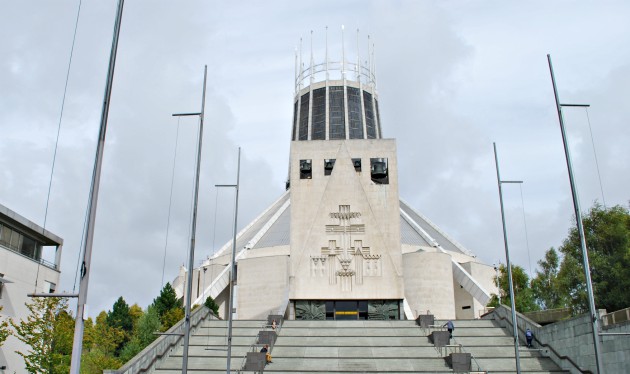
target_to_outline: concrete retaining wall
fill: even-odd
[[[549,355],[558,366],[573,373],[597,373],[591,324],[590,317],[586,314],[544,326],[539,325],[521,314],[517,312],[517,321],[519,333],[519,342],[525,343],[525,330],[529,327],[535,334],[534,347],[544,349],[544,353]],[[630,373],[630,335],[606,335],[611,333],[621,334],[630,332],[630,322],[621,324],[603,327],[601,331],[604,335],[599,337],[601,344],[601,359],[605,374]],[[483,317],[485,319],[494,319],[500,321],[506,327],[512,330],[511,309],[503,305]],[[600,316],[606,311],[600,310]]]

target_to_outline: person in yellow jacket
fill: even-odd
[[[270,353],[269,352],[269,348],[268,344],[265,344],[263,348],[262,348],[260,352],[263,353],[265,353],[266,357],[266,363],[272,363],[272,357]]]

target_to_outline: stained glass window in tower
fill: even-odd
[[[372,95],[367,91],[363,91],[363,95],[365,111],[366,126],[367,136],[368,139],[377,139],[376,129],[376,125],[374,115],[372,99]]]
[[[308,126],[309,104],[309,94],[311,93],[307,93],[301,96],[300,112],[299,135],[299,140],[308,140]]]
[[[363,139],[363,134],[362,113],[360,91],[358,88],[351,87],[347,87],[348,104],[349,130],[350,139]]]
[[[379,100],[374,100],[375,103],[376,113],[377,122],[378,126],[378,130],[379,138],[383,138],[382,131],[379,106],[378,101]]]
[[[331,86],[329,89],[329,139],[345,139],[345,126],[344,103],[344,95],[343,86]]]
[[[297,121],[298,105],[298,101],[296,101],[294,105],[293,127],[292,132],[292,140],[298,140],[296,139],[297,125]]]
[[[325,128],[326,122],[325,103],[326,87],[313,90],[313,97],[312,120],[312,126],[311,140],[325,140]]]

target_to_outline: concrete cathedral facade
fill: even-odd
[[[494,268],[482,263],[469,251],[400,199],[398,187],[398,170],[396,140],[382,138],[378,99],[372,63],[358,64],[328,61],[299,69],[296,56],[296,83],[289,174],[285,193],[263,213],[238,233],[236,243],[236,278],[233,315],[235,319],[262,319],[271,314],[280,314],[289,319],[413,319],[428,312],[441,319],[477,318],[497,288],[493,283]],[[221,318],[228,313],[232,242],[228,242],[193,272],[193,303],[200,304],[210,295],[219,303]],[[185,294],[186,269],[182,268],[173,285],[180,297]]]

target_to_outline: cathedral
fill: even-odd
[[[312,56],[308,67],[296,56],[295,89],[289,172],[285,192],[266,210],[239,232],[236,239],[235,283],[233,287],[233,319],[262,319],[271,314],[283,315],[287,319],[355,320],[374,319],[415,319],[420,314],[433,314],[440,319],[473,319],[483,313],[492,293],[497,293],[494,268],[479,261],[477,257],[399,197],[396,140],[382,137],[382,128],[373,62],[328,61],[315,65]],[[221,318],[227,317],[230,294],[232,243],[228,242],[214,255],[193,270],[192,303],[201,305],[209,295],[219,304]],[[185,295],[186,270],[183,266],[173,285],[179,297]]]

